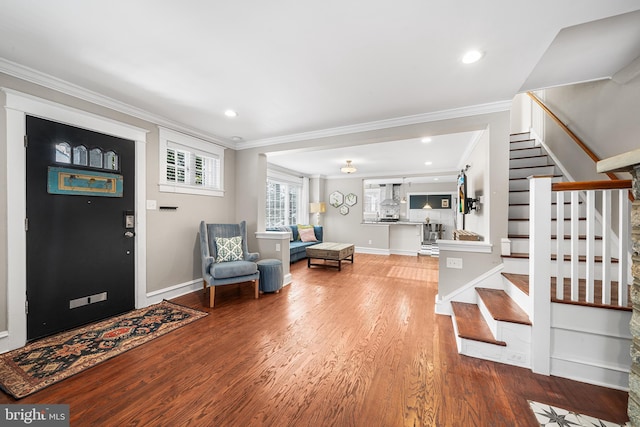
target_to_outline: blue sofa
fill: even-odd
[[[288,226],[291,230],[294,239],[290,243],[290,262],[292,263],[302,259],[306,258],[306,247],[316,244],[323,242],[323,226],[314,226],[314,232],[317,242],[302,242],[299,237],[297,225]],[[267,231],[284,231],[284,228],[272,228]]]

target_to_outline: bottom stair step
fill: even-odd
[[[490,330],[481,313],[479,308],[476,304],[472,304],[459,302],[451,302],[453,312],[458,331],[458,337],[502,346],[506,346],[506,342],[496,340]]]

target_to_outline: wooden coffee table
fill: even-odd
[[[312,266],[317,266],[331,268],[336,268],[341,272],[341,262],[348,259],[352,264],[354,261],[354,244],[344,243],[323,242],[306,248],[306,254],[308,262],[308,269]],[[324,260],[324,263],[312,263],[312,259],[317,259]],[[333,263],[327,263],[327,261],[337,261],[337,265]]]

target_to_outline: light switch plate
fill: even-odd
[[[147,210],[156,210],[157,208],[157,201],[155,200],[147,200],[146,202],[146,206]]]
[[[463,265],[462,258],[453,258],[447,257],[446,260],[446,264],[447,268],[462,269]]]

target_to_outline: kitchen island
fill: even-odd
[[[420,222],[404,221],[366,221],[361,223],[364,226],[379,227],[386,227],[388,231],[388,253],[393,254],[417,256],[421,246],[423,229],[424,223]]]

